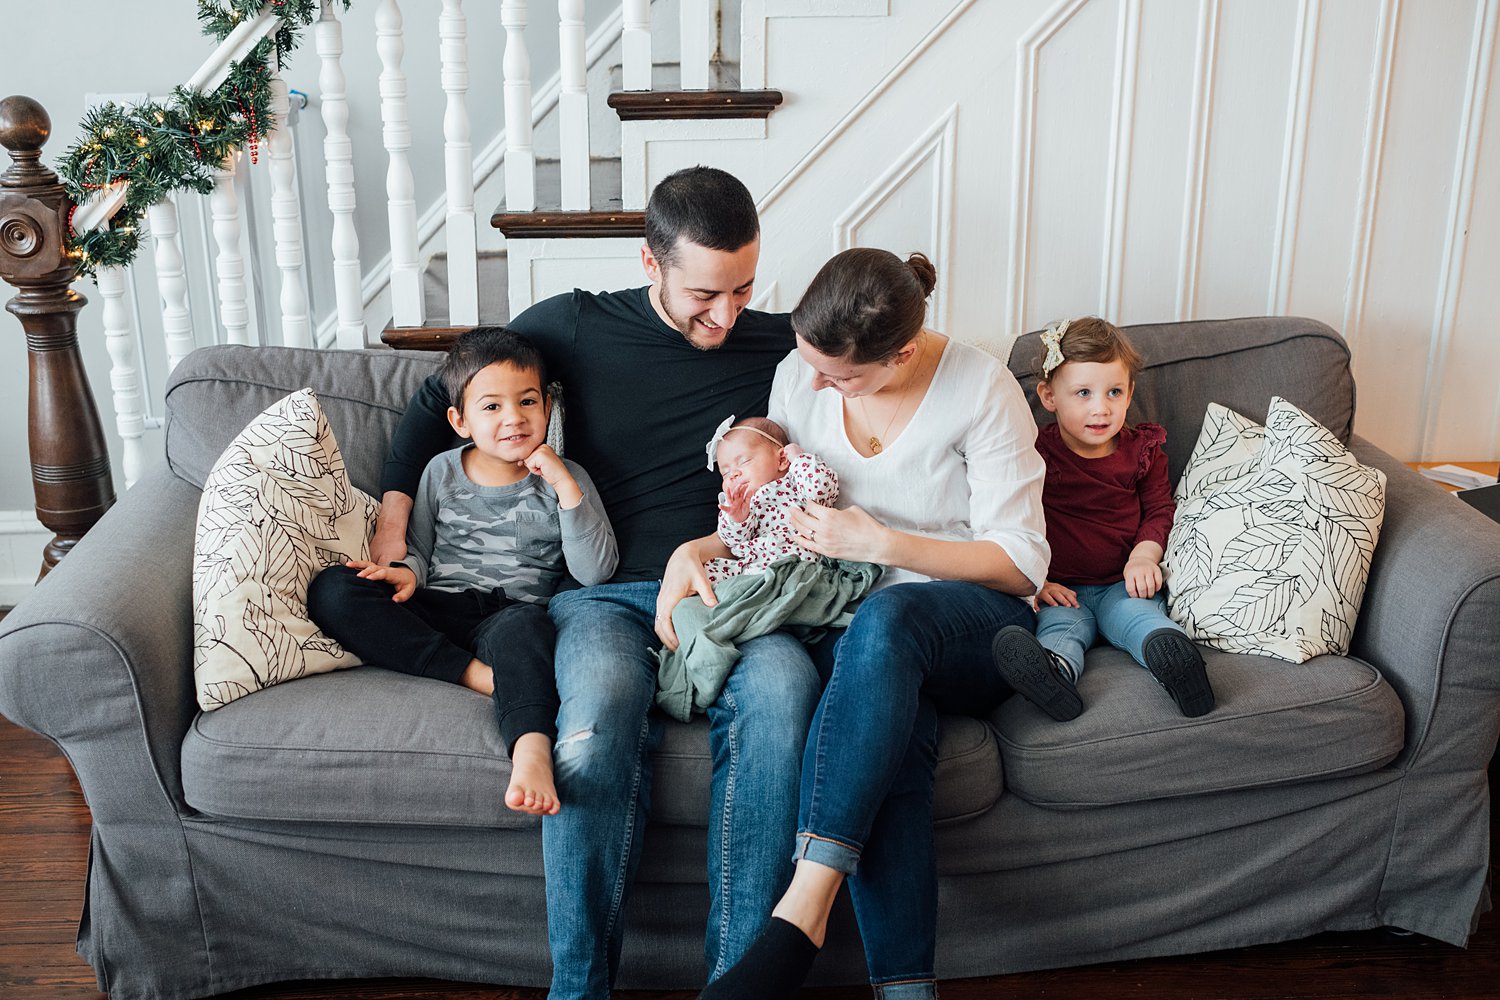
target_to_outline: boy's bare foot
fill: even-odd
[[[561,808],[553,777],[551,740],[543,733],[525,733],[517,739],[512,752],[512,776],[504,798],[506,806],[513,810],[534,815],[555,815]]]
[[[494,693],[494,676],[492,668],[477,659],[473,659],[460,677],[460,683],[464,686],[479,693],[489,696]]]

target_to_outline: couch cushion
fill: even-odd
[[[1088,652],[1087,670],[1079,686],[1086,710],[1074,721],[1058,724],[1021,698],[1010,698],[994,714],[1007,788],[1031,803],[1057,808],[1081,808],[1309,781],[1373,770],[1391,761],[1402,748],[1404,715],[1400,699],[1372,666],[1354,658],[1322,655],[1300,665],[1266,657],[1203,651],[1218,704],[1211,714],[1184,719],[1149,674],[1119,650],[1100,647]]]
[[[273,821],[318,821],[475,827],[524,827],[540,821],[505,808],[501,800],[511,770],[488,699],[461,687],[367,666],[272,687],[195,719],[182,745],[182,780],[186,802],[200,812],[216,817]],[[935,812],[938,821],[962,819],[986,811],[1000,798],[1002,778],[994,733],[983,720],[945,716],[939,747]],[[708,823],[710,767],[706,719],[687,725],[667,722],[664,739],[654,758],[652,819],[667,824],[703,827]]]
[[[1122,329],[1144,357],[1144,370],[1139,374],[1128,416],[1129,422],[1155,421],[1166,428],[1170,476],[1174,483],[1185,467],[1210,402],[1218,402],[1263,424],[1273,394],[1292,402],[1346,443],[1351,437],[1355,406],[1355,391],[1348,347],[1338,334],[1320,321],[1296,317],[1262,317],[1129,326]],[[1029,333],[1016,340],[1008,364],[1028,394],[1038,424],[1054,421],[1036,399],[1034,388],[1044,351],[1039,333]]]

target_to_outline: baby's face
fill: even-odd
[[[749,485],[747,495],[752,495],[762,486],[781,477],[789,467],[783,451],[772,442],[749,430],[730,430],[721,441],[717,453],[717,460],[723,479],[723,491],[732,496],[736,489]]]

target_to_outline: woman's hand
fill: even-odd
[[[858,506],[838,509],[809,502],[803,511],[791,510],[791,524],[797,532],[797,542],[809,551],[832,558],[886,564],[893,562],[888,555],[891,530]]]
[[[695,594],[709,607],[716,605],[717,600],[706,572],[705,561],[699,549],[702,538],[684,543],[674,551],[665,568],[657,600],[654,621],[654,631],[666,649],[675,651],[679,644],[672,621],[672,612],[682,599]]]
[[[351,560],[346,564],[351,568],[357,569],[359,578],[383,581],[392,585],[395,589],[391,599],[399,604],[409,599],[415,591],[417,583],[415,573],[405,566],[384,566],[365,561]]]
[[[1050,606],[1062,606],[1075,608],[1079,607],[1076,592],[1062,585],[1049,580],[1043,586],[1037,596],[1038,603]]]

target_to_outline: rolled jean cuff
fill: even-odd
[[[860,859],[860,851],[843,843],[823,838],[807,833],[798,833],[793,857],[794,861],[806,860],[817,863],[847,875],[854,875]]]
[[[930,978],[920,980],[908,980],[886,983],[871,983],[876,1000],[933,1000],[936,996],[935,981]]]

